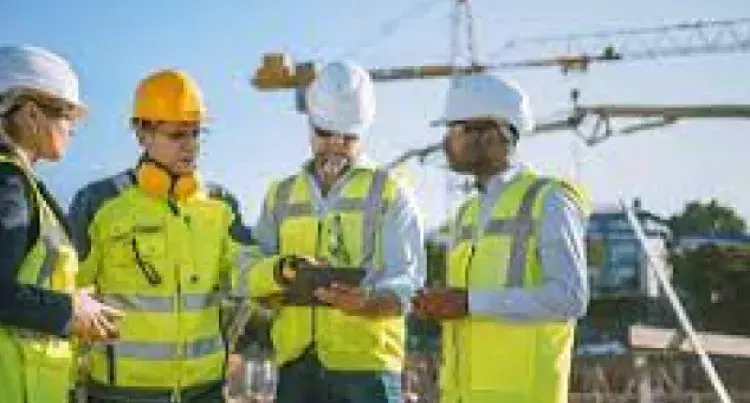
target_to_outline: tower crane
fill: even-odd
[[[572,107],[567,116],[561,119],[541,122],[536,125],[532,134],[535,135],[553,131],[572,130],[589,146],[594,146],[615,135],[627,135],[642,131],[663,127],[687,119],[712,119],[719,118],[723,119],[732,118],[746,119],[750,118],[750,105],[744,104],[705,104],[683,105],[631,104],[614,104],[580,105],[578,99],[580,95],[578,90],[574,88],[571,92]],[[613,124],[613,119],[640,119],[617,129]],[[589,118],[595,119],[593,125],[588,133],[581,131],[584,121]]]
[[[369,69],[373,81],[386,81],[443,78],[456,74],[470,74],[487,70],[541,67],[558,67],[565,73],[572,71],[586,71],[592,63],[655,59],[679,56],[723,53],[750,52],[750,18],[717,21],[713,20],[698,21],[652,27],[544,37],[521,38],[508,41],[497,51],[492,54],[496,56],[514,50],[532,46],[540,47],[553,56],[479,64],[476,54],[476,44],[473,38],[473,24],[468,0],[457,0],[457,8],[454,13],[453,26],[454,31],[451,57],[454,64],[438,64],[373,68]],[[304,88],[315,76],[316,64],[312,62],[293,63],[290,55],[276,52],[264,54],[260,65],[251,80],[252,86],[261,91],[268,91]],[[461,9],[465,9],[465,19],[467,23],[467,44],[471,62],[463,66],[456,63]]]

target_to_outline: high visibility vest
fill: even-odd
[[[339,194],[341,198],[334,208],[321,217],[316,216],[311,201],[311,186],[307,175],[301,174],[289,177],[271,189],[271,206],[278,228],[279,254],[312,257],[326,260],[343,270],[356,267],[379,271],[382,262],[379,242],[380,220],[385,207],[394,199],[397,191],[396,183],[383,171],[355,167]],[[280,309],[272,327],[272,339],[278,364],[282,365],[300,356],[308,347],[313,346],[324,367],[334,370],[401,371],[404,357],[405,323],[403,315],[374,318],[347,314],[338,309],[326,307],[287,306]],[[257,276],[258,281],[273,282],[271,276]]]
[[[495,318],[470,316],[465,319],[442,322],[443,366],[441,373],[441,402],[446,403],[560,403],[567,402],[568,382],[575,323],[572,319],[566,322],[536,321],[512,321]],[[450,287],[474,289],[508,287],[533,287],[540,284],[544,271],[537,253],[538,235],[535,230],[541,217],[544,195],[555,187],[562,186],[578,199],[580,192],[573,186],[561,181],[538,177],[526,170],[507,185],[495,203],[488,222],[482,227],[477,226],[480,204],[476,196],[465,202],[459,210],[456,239],[449,254],[447,282]]]
[[[71,377],[73,368],[72,352],[70,342],[64,339],[31,331],[0,325],[0,401],[7,403],[57,403],[67,402],[68,392],[72,385]],[[27,182],[33,190],[30,204],[37,212],[40,233],[38,238],[23,261],[16,279],[19,284],[32,284],[47,289],[70,293],[74,292],[77,257],[65,230],[37,187],[35,180],[24,168],[22,164],[12,157],[0,154],[0,164],[12,164],[21,168],[27,178]]]
[[[244,264],[236,259],[242,257],[228,234],[234,214],[224,201],[210,197],[202,190],[179,204],[169,204],[167,200],[149,196],[136,185],[131,175],[126,173],[109,180],[108,186],[90,186],[81,192],[93,192],[110,189],[110,195],[91,195],[90,199],[101,201],[88,225],[90,251],[81,265],[79,285],[95,285],[98,299],[123,311],[125,316],[117,322],[120,333],[119,341],[95,345],[89,353],[90,378],[104,391],[171,392],[179,399],[182,389],[222,381],[227,351],[222,336],[220,306],[235,268]]]

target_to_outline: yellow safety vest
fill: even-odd
[[[383,171],[357,167],[341,190],[339,203],[321,219],[316,216],[311,203],[311,188],[307,175],[301,174],[291,176],[270,190],[266,198],[266,205],[273,213],[278,232],[278,255],[260,260],[250,270],[251,296],[264,297],[283,289],[275,282],[273,271],[279,255],[294,255],[324,259],[344,270],[348,267],[370,267],[378,271],[381,264],[379,238],[380,219],[385,205],[394,199],[397,191],[396,183]],[[280,309],[272,327],[272,336],[277,364],[281,365],[298,357],[312,344],[324,367],[334,370],[401,371],[404,356],[405,326],[404,316],[372,318],[346,314],[340,310],[326,307],[287,306]]]
[[[125,316],[117,323],[120,333],[120,340],[106,345],[95,345],[89,354],[90,378],[105,391],[159,392],[170,391],[178,399],[185,388],[208,384],[223,380],[226,350],[221,330],[221,301],[238,266],[242,267],[240,248],[230,237],[229,230],[234,214],[224,201],[211,197],[201,190],[179,203],[169,204],[167,200],[150,196],[137,186],[131,176],[131,180],[97,207],[88,226],[90,251],[82,263],[78,280],[80,285],[95,285],[98,299],[125,312]]]
[[[575,322],[513,321],[495,318],[470,316],[465,319],[443,322],[443,367],[441,373],[441,402],[446,403],[567,403],[568,381]],[[538,177],[526,170],[508,184],[495,203],[487,224],[480,228],[477,223],[480,206],[479,199],[475,196],[464,203],[459,211],[455,241],[449,256],[447,282],[450,287],[474,289],[506,287],[534,287],[540,284],[544,270],[541,266],[537,252],[538,235],[535,230],[541,217],[544,195],[556,186],[563,186],[577,197],[581,193],[573,186],[561,181]]]
[[[0,401],[7,403],[57,403],[67,402],[69,390],[72,386],[71,376],[73,368],[71,342],[57,337],[0,325],[0,396]],[[38,239],[26,256],[18,273],[17,280],[19,284],[33,284],[48,289],[70,293],[74,291],[77,266],[77,257],[65,231],[38,188],[34,179],[24,168],[22,164],[11,157],[0,154],[0,164],[12,164],[21,168],[33,190],[33,198],[30,203],[38,212],[40,233]]]

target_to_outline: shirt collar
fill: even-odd
[[[490,194],[494,192],[494,190],[505,185],[518,177],[523,171],[529,169],[525,165],[519,162],[511,162],[509,166],[503,171],[491,177],[484,189],[481,193]]]
[[[375,162],[366,155],[362,154],[356,158],[346,171],[347,172],[354,170],[364,169],[371,170],[377,167],[376,166]],[[315,175],[314,164],[314,160],[311,158],[304,162],[303,169],[311,175]]]

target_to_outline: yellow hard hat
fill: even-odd
[[[196,83],[184,72],[173,70],[163,70],[151,74],[140,82],[135,93],[133,118],[145,121],[184,122],[202,122],[205,118],[205,110],[201,92]]]

